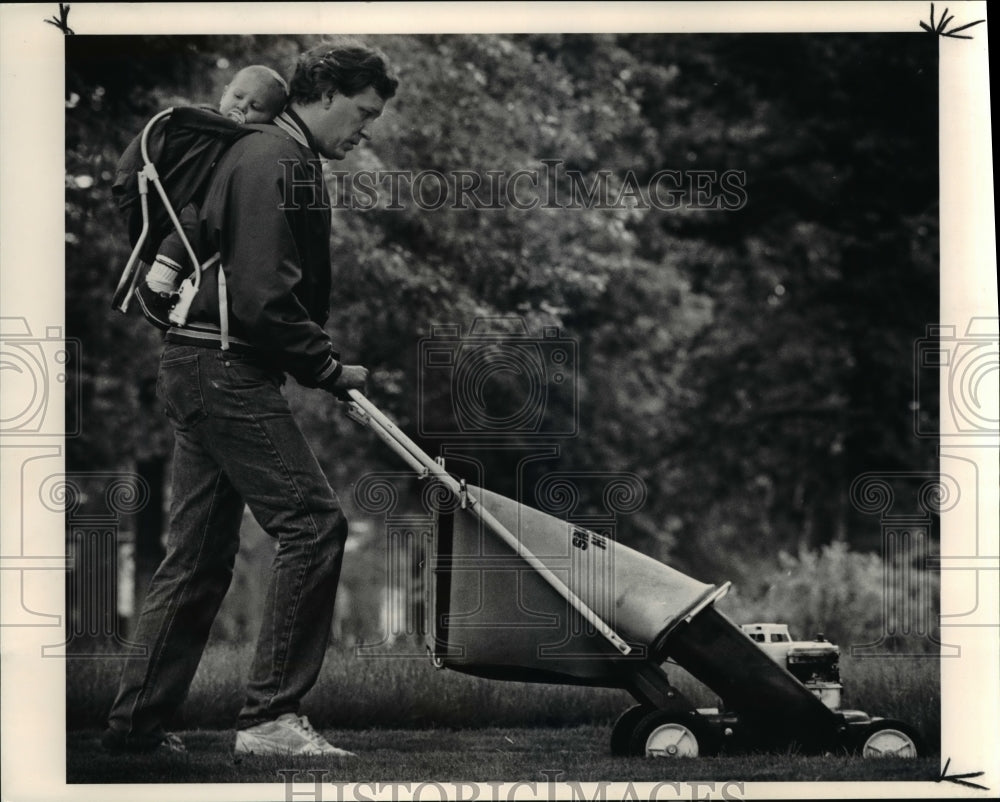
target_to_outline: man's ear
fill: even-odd
[[[336,89],[329,89],[323,96],[323,107],[328,108],[331,106],[334,99],[338,93]]]

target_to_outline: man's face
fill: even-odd
[[[239,123],[264,123],[273,120],[282,110],[285,99],[284,94],[272,77],[258,72],[240,71],[225,89],[219,106],[220,113]]]
[[[351,97],[339,93],[334,91],[322,100],[321,109],[317,123],[311,127],[311,131],[317,142],[322,155],[330,159],[341,159],[363,139],[369,138],[368,126],[382,114],[385,102],[371,86]]]

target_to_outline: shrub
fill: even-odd
[[[717,606],[736,622],[771,621],[787,623],[796,639],[809,639],[820,633],[843,648],[872,645],[872,649],[896,653],[933,653],[937,647],[937,622],[939,579],[936,573],[899,557],[887,562],[878,555],[850,551],[845,543],[835,542],[816,551],[800,550],[798,554],[779,553],[777,567],[763,573],[762,592],[755,595],[735,588]]]

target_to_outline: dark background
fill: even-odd
[[[643,187],[658,170],[743,171],[747,201],[739,210],[594,208],[452,209],[336,209],[331,243],[334,275],[329,331],[347,359],[371,368],[370,398],[433,454],[450,444],[479,462],[453,466],[496,490],[536,502],[532,484],[550,471],[579,471],[579,504],[568,517],[583,519],[607,513],[597,474],[634,474],[646,489],[642,508],[615,520],[615,537],[704,581],[734,581],[732,609],[747,616],[770,615],[844,639],[871,640],[881,626],[882,579],[892,573],[878,517],[851,501],[851,485],[862,473],[936,474],[937,442],[914,432],[936,430],[937,376],[915,376],[913,349],[938,317],[938,38],[925,34],[581,35],[370,36],[398,68],[402,86],[367,144],[336,170],[538,171],[551,158],[588,181],[608,173],[613,198],[630,172]],[[67,441],[68,471],[137,471],[151,484],[151,503],[125,534],[134,541],[138,596],[159,552],[172,438],[153,392],[160,336],[134,312],[126,317],[110,311],[108,300],[129,252],[124,224],[109,193],[117,158],[148,117],[170,104],[216,103],[228,78],[247,63],[266,63],[288,77],[296,54],[320,36],[95,37],[67,36],[66,316],[68,335],[82,340],[82,435]],[[547,391],[541,432],[494,432],[501,449],[468,430],[455,439],[420,435],[451,426],[452,385],[423,367],[421,344],[435,325],[452,324],[467,334],[477,317],[518,316],[536,341],[551,326],[575,345],[572,384]],[[332,483],[353,513],[357,551],[345,566],[345,595],[357,601],[343,637],[363,638],[371,631],[384,546],[381,521],[357,511],[351,484],[370,471],[405,470],[392,454],[348,419],[331,397],[288,384],[288,395]],[[252,574],[268,556],[267,542],[250,521],[235,594],[253,592]],[[526,378],[490,376],[486,396],[499,415],[517,406]],[[220,619],[218,637],[248,638],[247,599],[235,599]],[[906,512],[918,513],[912,475],[889,481]],[[519,473],[518,461],[543,445],[558,445],[558,455]]]

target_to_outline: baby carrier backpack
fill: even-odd
[[[185,325],[189,307],[200,286],[202,272],[219,261],[218,253],[203,262],[199,259],[180,219],[180,211],[190,204],[199,204],[203,199],[213,170],[220,157],[240,138],[254,132],[255,128],[242,126],[210,109],[193,107],[168,108],[153,117],[129,144],[119,161],[112,191],[120,211],[125,215],[132,251],[113,295],[112,308],[126,314],[133,298],[137,299],[144,315],[152,324],[162,329]],[[183,245],[187,261],[170,288],[152,289],[146,279],[164,239],[175,231]],[[220,268],[220,322],[223,332],[223,349],[227,347],[224,273]],[[155,194],[149,192],[150,184],[155,188]]]

